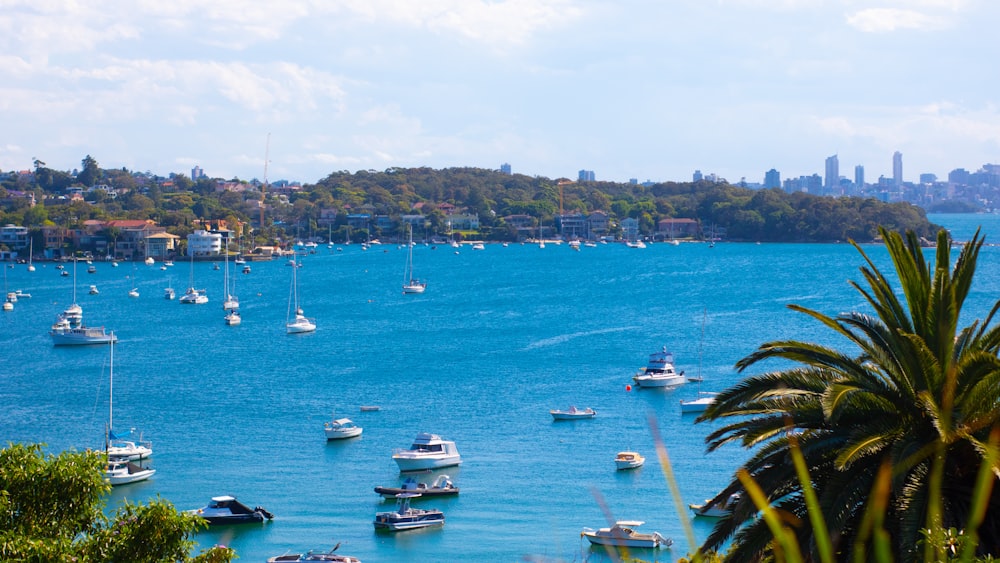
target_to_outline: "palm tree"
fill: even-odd
[[[792,463],[793,448],[802,453],[836,560],[848,560],[859,545],[871,555],[870,525],[864,524],[870,498],[885,500],[883,524],[895,561],[933,560],[939,555],[923,539],[922,529],[969,529],[970,517],[983,518],[978,530],[978,553],[1000,555],[1000,493],[988,488],[985,514],[972,508],[977,473],[992,448],[989,432],[1000,425],[1000,327],[989,327],[1000,305],[994,305],[985,319],[958,329],[962,306],[969,292],[982,240],[978,231],[962,249],[951,273],[948,233],[938,233],[935,264],[928,264],[915,233],[900,234],[879,228],[900,284],[901,296],[858,244],[852,242],[867,264],[860,269],[868,288],[850,281],[875,313],[847,312],[833,317],[793,304],[788,308],[811,316],[845,339],[853,353],[810,342],[788,340],[765,343],[735,366],[741,372],[765,360],[778,360],[792,367],[751,376],[722,393],[698,421],[726,419],[727,423],[705,437],[710,452],[731,441],[757,450],[743,467],[767,495],[768,502],[786,516],[806,560],[820,560],[804,490]],[[718,522],[702,548],[715,551],[732,539],[727,561],[757,561],[771,559],[774,537],[747,494],[742,494],[731,516]],[[892,470],[886,486],[873,497],[881,467]],[[715,499],[745,490],[736,478]],[[1000,471],[994,464],[989,484],[995,484]]]

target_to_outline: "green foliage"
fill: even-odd
[[[940,231],[934,265],[926,264],[918,237],[910,231],[906,237],[881,229],[902,290],[897,291],[858,245],[866,265],[860,269],[868,287],[851,282],[875,313],[846,312],[833,317],[795,305],[788,306],[817,320],[843,338],[855,352],[851,355],[832,347],[794,340],[767,342],[736,365],[741,371],[768,360],[782,360],[792,367],[749,377],[723,393],[699,420],[735,419],[707,436],[710,451],[732,441],[758,450],[745,464],[745,479],[736,479],[717,495],[716,501],[753,486],[762,492],[756,500],[742,494],[730,518],[720,520],[703,547],[712,550],[732,538],[728,561],[753,561],[775,555],[779,538],[784,546],[789,533],[811,561],[824,552],[818,533],[832,539],[836,559],[883,559],[889,553],[899,561],[942,560],[945,548],[941,541],[925,542],[923,554],[917,548],[923,529],[971,529],[979,557],[1000,552],[1000,497],[995,489],[998,444],[1000,421],[1000,328],[990,326],[1000,304],[994,305],[984,320],[959,328],[962,306],[970,288],[982,239],[978,233],[962,249],[952,271],[948,233]],[[778,529],[755,516],[761,509],[773,509],[790,521],[811,522]],[[804,465],[791,463],[800,454]],[[829,528],[828,536],[817,521]]]
[[[195,544],[187,538],[206,523],[196,516],[178,512],[169,502],[159,499],[144,505],[124,504],[109,518],[102,511],[110,487],[103,478],[104,456],[95,452],[64,452],[57,455],[43,455],[40,445],[9,444],[0,454],[0,560],[55,562],[71,561],[88,562],[123,561],[225,563],[237,556],[231,549],[218,546],[204,551],[192,559],[188,554]]]

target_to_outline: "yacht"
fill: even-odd
[[[273,514],[259,506],[252,508],[240,502],[233,496],[225,495],[211,498],[211,502],[203,508],[186,511],[205,519],[211,525],[236,524],[243,523],[260,523],[274,518]]]
[[[617,470],[623,470],[634,469],[640,467],[644,464],[645,458],[639,453],[631,451],[622,451],[617,454],[615,460]]]
[[[225,314],[224,320],[226,325],[233,326],[240,325],[242,320],[239,311],[236,309],[231,309]]]
[[[89,294],[91,295],[95,295],[99,294],[99,291],[96,285],[90,285],[89,290]]]
[[[348,418],[340,418],[324,423],[324,428],[327,440],[342,439],[360,436],[364,430]]]
[[[392,457],[402,472],[427,470],[459,465],[462,461],[454,441],[443,440],[440,436],[429,433],[418,433],[409,449],[394,449]]]
[[[633,529],[645,523],[643,521],[618,521],[609,528],[601,528],[595,531],[586,527],[581,534],[595,545],[637,548],[651,548],[668,547],[672,545],[672,540],[661,535],[657,532],[647,533],[638,532]]]
[[[62,314],[57,321],[51,328],[50,335],[55,346],[108,344],[118,341],[113,332],[107,332],[104,327],[86,327],[79,325],[75,327],[71,326],[72,321]]]
[[[672,355],[664,346],[662,350],[650,354],[647,365],[632,378],[638,387],[671,387],[683,384],[687,381],[682,371],[679,375],[675,370]]]
[[[110,431],[108,437],[109,441],[106,452],[108,456],[109,460],[124,461],[135,461],[145,459],[152,455],[152,446],[151,442],[142,440],[141,434],[138,441],[126,439],[131,437],[132,432],[131,430],[127,433],[122,435],[118,435]]]
[[[376,530],[398,531],[435,526],[443,526],[445,519],[443,512],[435,509],[418,509],[410,507],[410,499],[420,497],[421,493],[404,493],[396,495],[397,501],[396,510],[389,512],[378,512],[373,523]]]
[[[208,298],[206,294],[205,290],[200,290],[190,287],[186,290],[185,294],[180,297],[179,302],[183,304],[204,304],[208,302]]]
[[[129,461],[121,460],[109,460],[104,471],[104,479],[113,486],[121,485],[146,480],[150,478],[155,473],[155,469],[140,466]]]

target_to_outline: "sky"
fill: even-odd
[[[943,179],[956,167],[974,171],[988,163],[1000,163],[1000,3],[995,0],[379,0],[122,0],[0,0],[0,171],[31,169],[36,158],[52,169],[72,171],[89,154],[105,169],[120,168],[166,176],[200,166],[209,177],[317,182],[332,172],[418,167],[498,169],[504,162],[523,175],[576,179],[580,170],[592,170],[600,181],[690,181],[695,169],[733,181],[762,182],[766,170],[777,169],[783,179],[823,172],[826,157],[837,154],[841,175],[853,179],[854,165],[864,165],[867,182],[892,176],[892,153],[901,151],[906,182],[930,172]]]

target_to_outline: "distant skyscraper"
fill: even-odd
[[[855,165],[855,186],[859,189],[864,187],[864,165]]]
[[[587,181],[591,181],[591,182],[595,181],[595,175],[594,171],[584,170],[579,170],[578,180],[582,182]]]
[[[833,191],[839,182],[839,162],[838,157],[836,154],[827,158],[825,162],[825,174],[823,186],[827,192]]]
[[[500,172],[503,174],[511,175],[512,173],[511,165],[508,163],[503,163],[500,167]]]
[[[893,167],[893,181],[895,186],[898,187],[902,186],[903,182],[903,171],[902,154],[897,150],[893,155],[892,165]]]
[[[196,165],[191,171],[191,179],[196,181],[204,176],[204,172],[200,167]]]
[[[773,168],[765,173],[764,182],[764,188],[777,188],[781,187],[780,173],[775,169]]]
[[[696,182],[701,181],[703,178],[702,172],[699,170],[695,170],[693,176],[693,181]]]

